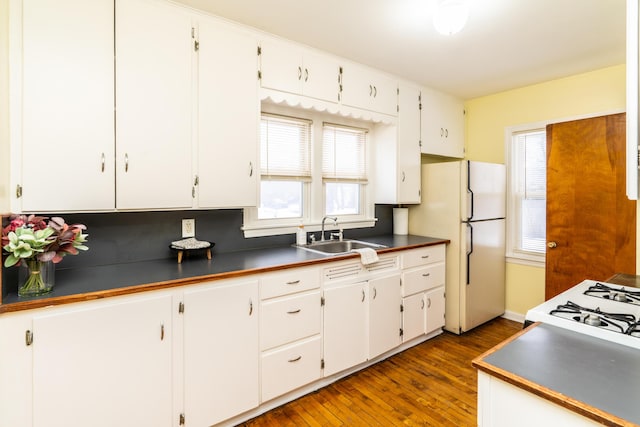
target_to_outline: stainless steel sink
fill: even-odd
[[[297,246],[298,248],[324,255],[342,255],[350,252],[354,249],[369,248],[377,249],[386,247],[386,246],[378,244],[354,240],[347,239],[340,241],[336,240],[322,241],[302,246]]]

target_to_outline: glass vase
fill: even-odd
[[[19,281],[18,292],[18,296],[25,297],[41,295],[51,292],[54,286],[55,278],[55,264],[50,261],[39,261],[35,259],[23,259],[20,264],[18,277]]]

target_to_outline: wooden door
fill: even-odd
[[[635,274],[636,230],[636,202],[628,200],[625,195],[625,113],[549,125],[547,129],[547,212],[546,229],[547,243],[546,266],[546,300],[586,279],[604,280],[616,273],[626,273]]]

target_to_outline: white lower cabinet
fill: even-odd
[[[322,346],[320,335],[316,335],[310,338],[274,349],[263,353],[261,359],[262,377],[261,400],[265,402],[317,380],[321,377],[321,368]]]
[[[569,410],[481,371],[478,371],[478,427],[509,427],[513,426],[524,427],[552,426],[577,427],[600,426],[601,424]]]
[[[138,426],[172,426],[174,419],[172,411],[172,341],[171,294],[166,293],[153,297],[137,297],[56,308],[33,317],[33,427]]]
[[[259,340],[258,333],[259,287],[257,278],[242,281],[214,282],[204,285],[197,285],[184,292],[184,414],[190,426],[210,426],[257,407],[259,403]]]
[[[319,387],[324,378],[347,372],[401,347],[400,327],[404,328],[404,341],[442,328],[444,308],[444,276],[438,270],[444,267],[444,245],[382,255],[377,263],[364,266],[357,260],[340,261],[232,279],[217,280],[176,288],[0,315],[0,345],[3,361],[0,365],[0,425],[28,427],[123,426],[176,427],[182,423],[192,426],[233,425],[262,413],[276,398],[281,403]]]
[[[402,299],[403,310],[402,313],[403,337],[403,341],[408,341],[426,333],[426,315],[425,311],[426,305],[424,292],[420,292]]]
[[[444,326],[445,302],[445,244],[415,249],[407,251],[402,254],[402,340],[407,342],[422,335],[436,331]]]
[[[401,316],[401,307],[400,274],[370,280],[368,284],[369,286],[369,334],[368,357],[371,359],[396,347],[401,344],[401,337],[400,333],[402,321]]]
[[[324,290],[324,328],[323,332],[324,348],[324,376],[329,376],[366,361],[368,351],[367,298],[368,289],[367,282],[359,282]]]

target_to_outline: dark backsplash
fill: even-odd
[[[87,226],[89,250],[78,255],[65,257],[59,268],[68,268],[126,263],[176,257],[169,247],[170,242],[181,238],[181,220],[186,217],[195,219],[197,239],[215,242],[214,253],[273,247],[294,244],[296,234],[254,238],[244,238],[241,228],[243,221],[243,213],[241,209],[228,209],[229,210],[139,212],[60,214],[68,224],[81,223]],[[364,238],[369,236],[393,234],[393,205],[376,205],[375,214],[378,219],[376,227],[344,230],[347,238]],[[3,295],[12,290],[10,284],[16,283],[17,267],[3,268]]]

